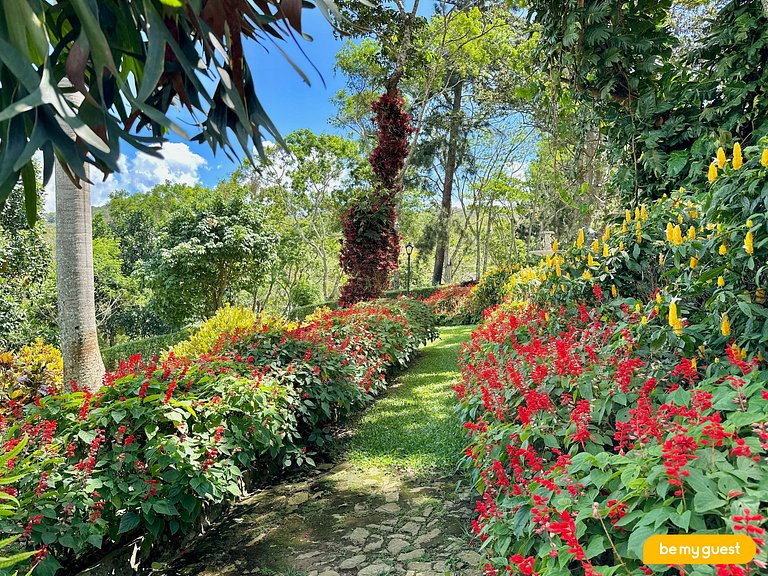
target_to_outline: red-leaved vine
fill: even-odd
[[[343,238],[340,259],[341,266],[348,277],[347,284],[342,287],[340,303],[343,307],[361,301],[379,297],[388,284],[390,273],[397,268],[400,242],[397,226],[396,201],[403,187],[399,177],[408,153],[408,135],[412,130],[409,116],[403,109],[403,99],[396,93],[387,92],[371,105],[375,115],[378,145],[368,159],[376,176],[378,186],[369,196],[350,207],[342,218]]]

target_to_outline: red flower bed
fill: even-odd
[[[478,322],[480,318],[475,313],[473,309],[472,294],[473,285],[454,285],[439,289],[429,296],[424,299],[424,302],[431,305],[437,318],[438,324],[447,326],[454,325],[463,325]]]
[[[369,401],[386,385],[387,370],[407,364],[419,345],[435,335],[430,308],[415,300],[368,302],[289,329],[262,324],[222,337],[212,353],[196,358],[169,357],[165,363],[133,356],[106,377],[104,386],[95,394],[81,392],[37,398],[29,405],[13,404],[11,420],[0,421],[0,532],[11,537],[0,554],[0,565],[7,564],[6,557],[37,563],[37,574],[54,574],[62,565],[71,568],[141,531],[151,540],[174,537],[192,528],[207,503],[223,502],[240,494],[243,473],[251,468],[266,472],[293,465],[312,464],[312,456],[326,441],[332,427]]]
[[[732,344],[706,365],[700,350],[690,356],[644,343],[663,320],[657,317],[643,325],[638,314],[615,302],[596,309],[581,307],[546,312],[543,308],[502,306],[476,331],[462,354],[462,381],[456,387],[468,437],[466,460],[481,495],[473,528],[487,552],[486,574],[592,575],[678,573],[676,568],[642,566],[642,543],[653,533],[743,533],[755,538],[759,554],[748,566],[717,567],[717,574],[759,574],[766,569],[765,533],[768,499],[765,481],[768,476],[768,374],[763,363]]]

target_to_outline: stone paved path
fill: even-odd
[[[327,464],[295,481],[265,488],[239,503],[214,528],[189,548],[181,550],[162,573],[166,576],[200,575],[205,576],[249,575],[274,576],[481,576],[480,557],[467,535],[473,502],[469,489],[460,483],[461,476],[413,476],[406,470],[357,466],[343,460],[340,464]]]

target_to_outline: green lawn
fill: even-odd
[[[406,469],[416,474],[434,471],[454,472],[463,450],[464,444],[462,424],[454,411],[454,391],[450,388],[459,376],[456,360],[462,343],[468,340],[473,326],[441,327],[440,338],[423,349],[422,354],[410,368],[395,379],[388,392],[362,415],[347,446],[346,458],[353,464],[360,467],[379,466],[393,466]]]

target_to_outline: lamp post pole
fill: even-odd
[[[410,242],[405,246],[407,257],[407,294],[410,295],[411,273],[411,255],[413,251],[414,247]]]

